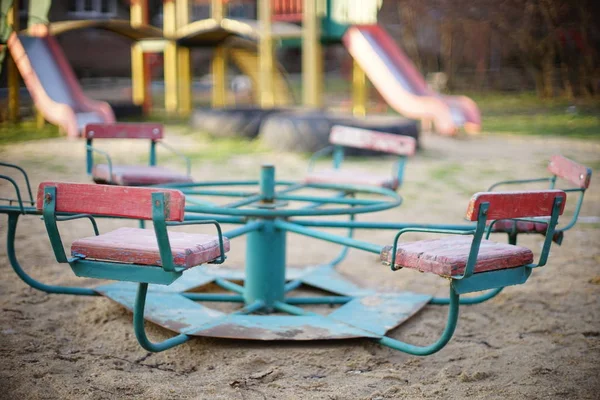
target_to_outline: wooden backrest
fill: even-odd
[[[329,139],[331,144],[349,147],[365,149],[406,156],[411,156],[415,154],[416,148],[416,140],[412,137],[380,132],[364,129],[337,125],[332,127]]]
[[[592,170],[567,158],[560,155],[555,155],[551,157],[548,167],[548,170],[553,174],[572,183],[578,187],[586,190],[589,186],[591,178]]]
[[[87,139],[115,139],[119,138],[132,139],[147,139],[158,140],[163,138],[163,125],[158,123],[115,123],[113,124],[87,124],[84,129],[83,136]]]
[[[472,197],[467,210],[466,218],[471,221],[476,221],[478,218],[479,208],[482,203],[489,203],[487,219],[491,220],[512,218],[535,217],[543,217],[551,215],[555,198],[562,197],[563,199],[560,210],[560,216],[563,213],[566,201],[566,192],[559,190],[545,190],[541,191],[503,192],[483,192],[477,193]]]
[[[165,220],[170,221],[183,221],[184,215],[185,196],[181,191],[157,188],[148,188],[76,183],[54,182],[42,182],[38,188],[36,205],[38,210],[43,209],[44,199],[44,188],[49,187],[56,187],[56,212],[80,214],[88,214],[148,220],[152,220],[152,193],[159,192],[165,193],[165,207],[166,213]]]

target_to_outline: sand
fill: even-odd
[[[553,246],[548,266],[535,271],[527,284],[511,287],[486,304],[462,307],[456,335],[441,352],[422,358],[400,353],[365,339],[306,343],[258,342],[198,338],[169,351],[153,355],[143,350],[134,338],[130,312],[105,298],[49,295],[27,287],[10,268],[4,245],[0,246],[0,386],[2,399],[104,399],[127,398],[154,399],[393,399],[449,398],[504,399],[600,399],[600,180],[596,172],[582,210],[583,221],[566,234],[563,246]],[[596,168],[600,165],[600,143],[554,138],[487,136],[454,139],[426,136],[423,142],[424,150],[409,162],[403,188],[404,204],[397,209],[359,217],[363,220],[461,223],[470,195],[498,180],[544,176],[547,159],[558,152]],[[218,159],[204,143],[191,136],[169,131],[168,142],[195,155],[193,174],[197,179],[256,179],[261,162],[274,162],[279,178],[302,179],[307,163],[305,156],[269,152]],[[84,152],[82,142],[56,139],[1,147],[0,159],[26,167],[35,186],[43,180],[89,182],[84,169]],[[393,272],[379,263],[374,255],[355,250],[338,269],[362,285],[385,291],[407,290],[438,295],[446,294],[447,282],[435,276],[404,270]],[[23,266],[31,275],[45,282],[92,287],[99,282],[75,277],[68,267],[55,261],[40,217],[28,216],[20,221],[16,247]],[[389,335],[417,344],[429,344],[438,337],[445,323],[446,308],[430,305]],[[328,260],[337,250],[335,245],[291,235],[288,247],[289,263],[298,267]],[[148,145],[138,143],[106,145],[118,160],[141,161]],[[61,225],[66,245],[75,238],[92,234],[89,226],[84,220]],[[386,173],[391,167],[391,160],[348,160],[355,167]],[[226,265],[243,266],[245,247],[244,239],[235,239]],[[356,237],[380,244],[390,244],[394,232],[360,232]],[[520,238],[520,243],[539,254],[542,236]],[[169,337],[170,332],[147,323],[150,338],[157,340]],[[132,224],[124,221],[100,221],[101,231]],[[5,241],[6,224],[4,216],[0,223],[0,240]],[[168,167],[182,168],[175,158],[166,158]],[[0,184],[0,198],[10,194],[10,187]],[[507,240],[503,234],[495,240]]]

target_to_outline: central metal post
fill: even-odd
[[[244,298],[246,304],[251,304],[257,301],[262,301],[268,310],[272,310],[274,303],[284,299],[286,248],[286,231],[276,228],[273,219],[267,219],[259,230],[250,232],[247,236],[246,267],[246,278],[244,288]],[[275,168],[271,165],[264,165],[261,171],[260,188],[262,197],[264,202],[273,202],[275,189]]]

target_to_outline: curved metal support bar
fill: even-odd
[[[503,287],[487,291],[481,295],[470,297],[464,297],[459,299],[459,303],[462,305],[470,305],[479,304],[484,302],[497,296],[503,289]],[[430,300],[429,304],[436,305],[448,305],[450,302],[450,298],[435,297]]]
[[[96,152],[103,155],[106,158],[109,171],[109,177],[111,183],[112,181],[113,174],[112,171],[112,160],[110,156],[107,152],[94,148],[93,146],[88,144],[87,146],[86,144],[86,149],[89,151]],[[90,170],[88,173],[91,173],[91,167]]]
[[[571,191],[579,191],[580,193],[577,201],[575,210],[571,219],[565,226],[558,228],[558,230],[565,231],[566,231],[572,228],[576,223],[578,219],[581,209],[584,197],[585,191],[585,189],[575,189]],[[568,190],[564,190],[565,192]]]
[[[459,224],[455,225],[449,224],[430,224],[408,223],[389,223],[377,222],[355,221],[316,220],[290,219],[289,222],[303,226],[311,227],[334,228],[338,228],[342,229],[346,228],[361,229],[377,229],[396,230],[408,228],[444,229],[449,230],[464,230],[473,229],[477,226],[474,224]]]
[[[305,202],[317,203],[330,204],[357,205],[362,205],[360,206],[369,205],[374,205],[383,203],[387,202],[379,200],[355,199],[351,198],[331,197],[318,197],[308,196],[286,195],[279,195],[275,197],[278,200],[296,201]]]
[[[99,230],[95,219],[92,215],[88,214],[75,214],[77,215],[65,216],[56,216],[56,220],[59,221],[68,221],[72,220],[85,218],[89,219],[92,225],[95,235],[98,236],[99,234]]]
[[[186,166],[186,173],[189,177],[191,174],[191,162],[190,158],[189,158],[182,153],[171,146],[162,141],[156,141],[156,144],[157,143],[165,148],[170,151],[184,161],[184,162]]]
[[[493,190],[497,187],[504,185],[523,184],[539,182],[553,182],[555,179],[555,177],[547,177],[545,178],[535,178],[531,179],[513,180],[509,180],[497,182],[490,186],[487,190],[488,192]]]
[[[192,337],[184,334],[180,334],[176,336],[158,343],[151,342],[147,336],[144,323],[144,313],[146,297],[147,293],[148,283],[139,283],[136,295],[133,312],[133,322],[135,335],[141,347],[150,352],[160,352],[169,349],[186,342]]]
[[[202,195],[209,196],[232,197],[242,197],[246,198],[246,197],[255,195],[255,192],[235,191],[211,190],[206,189],[204,190],[197,190],[193,189],[187,190],[184,188],[180,188],[168,186],[169,187],[161,186],[161,188],[176,189],[180,190],[186,195]],[[226,206],[229,207],[229,205]]]
[[[380,344],[393,349],[410,354],[420,356],[424,356],[432,354],[440,350],[449,342],[452,337],[456,327],[459,314],[460,297],[451,286],[450,288],[449,301],[449,308],[447,322],[443,332],[439,339],[434,343],[428,346],[419,346],[406,343],[387,336],[384,336],[376,341]]]
[[[35,203],[32,193],[29,177],[24,169],[16,165],[8,163],[2,162],[0,162],[0,166],[16,169],[21,172],[24,178],[29,196],[31,205],[34,205]]]
[[[0,175],[0,179],[6,180],[12,184],[15,190],[16,195],[19,206],[19,208],[22,214],[25,214],[25,210],[20,192],[18,185],[15,180],[8,176],[4,175]]]
[[[7,253],[11,266],[19,278],[32,288],[51,294],[63,294],[89,296],[99,296],[99,294],[92,289],[79,287],[71,287],[48,285],[40,282],[28,275],[23,269],[17,259],[15,248],[15,237],[19,214],[17,213],[9,213],[8,218],[7,247]]]

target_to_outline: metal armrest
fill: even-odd
[[[174,222],[167,222],[166,225],[169,226],[175,226],[198,225],[203,225],[210,224],[215,225],[218,234],[219,242],[220,254],[221,254],[220,258],[210,262],[210,264],[223,264],[226,258],[224,248],[223,238],[222,231],[220,224],[215,220],[198,220],[194,221]]]
[[[110,156],[107,152],[97,149],[90,145],[86,145],[86,149],[90,150],[91,151],[96,152],[104,156],[105,156],[109,170],[109,178],[111,182],[112,180],[112,175],[113,177],[112,168],[112,160]]]
[[[16,201],[18,202],[20,210],[22,214],[25,214],[25,211],[22,199],[18,185],[15,180],[8,176],[4,175],[0,175],[0,178],[9,182],[13,185],[17,197]],[[15,202],[15,199],[5,198],[3,198],[0,200],[9,201],[9,205],[11,205],[14,200]],[[33,201],[32,204],[33,206]]]
[[[30,204],[33,205],[35,204],[33,197],[29,179],[27,174],[25,170],[22,168],[16,165],[8,163],[2,162],[0,162],[0,166],[16,169],[21,172],[24,178],[29,196],[30,200]],[[13,183],[13,186],[15,186],[19,198],[20,198],[19,194],[20,194],[18,187]],[[20,201],[21,208],[23,208],[22,203],[22,201]],[[3,177],[3,179],[7,179],[4,176]]]
[[[189,177],[191,174],[191,160],[186,156],[185,155],[174,148],[172,146],[168,145],[162,141],[156,141],[156,142],[180,158],[185,162],[186,166],[186,173]]]
[[[308,172],[310,172],[313,170],[315,162],[320,158],[332,153],[334,149],[334,146],[328,146],[324,148],[319,150],[312,154],[309,160],[308,168]]]

